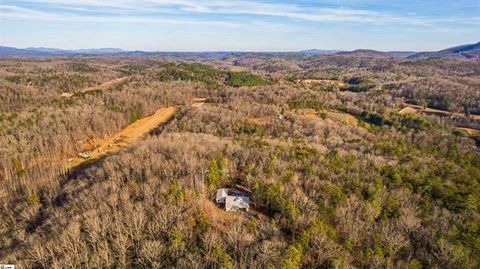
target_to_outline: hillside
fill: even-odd
[[[127,52],[121,49],[115,48],[108,48],[90,49],[68,50],[57,49],[55,48],[31,47],[23,49],[15,48],[14,47],[0,46],[0,56],[51,56],[56,55],[60,56],[80,54],[91,55],[105,55],[118,53],[122,53]]]
[[[480,41],[479,43],[459,46],[435,52],[420,52],[420,53],[409,51],[388,51],[386,52],[368,49],[359,49],[351,51],[325,50],[312,49],[295,52],[240,52],[230,51],[194,52],[157,52],[135,51],[128,51],[117,48],[110,48],[67,50],[53,48],[33,47],[22,49],[4,46],[0,46],[0,56],[57,56],[80,55],[107,55],[116,54],[126,56],[158,56],[189,57],[215,58],[219,59],[227,57],[235,57],[251,55],[256,56],[299,56],[303,55],[307,56],[338,55],[343,55],[363,57],[372,57],[387,58],[391,57],[398,58],[410,58],[414,59],[427,58],[480,58]]]
[[[480,41],[479,43],[473,44],[463,45],[442,50],[435,52],[422,52],[413,55],[409,57],[418,59],[419,58],[480,58]]]
[[[389,57],[389,55],[387,53],[379,51],[366,49],[359,49],[357,50],[351,51],[345,52],[345,51],[336,53],[339,55],[362,56],[363,57]]]
[[[346,55],[364,57],[376,57],[385,58],[389,57],[402,58],[408,57],[415,54],[415,52],[407,51],[390,51],[384,52],[375,50],[363,49],[357,49],[359,50],[349,51],[344,51],[338,52],[335,54],[342,55]]]
[[[309,50],[304,50],[300,51],[300,53],[308,55],[327,55],[334,54],[339,52],[341,51],[335,50],[325,50],[311,49],[307,49]]]
[[[46,54],[43,52],[30,49],[20,49],[12,47],[0,46],[0,55],[7,56],[30,56]]]

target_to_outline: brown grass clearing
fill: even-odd
[[[192,103],[191,107],[193,108],[197,108],[202,106],[204,105],[206,100],[207,100],[207,98],[203,98],[197,97],[192,99]]]
[[[408,107],[408,106],[404,108],[399,111],[398,113],[402,115],[409,114],[416,114],[418,113],[417,109],[410,107]]]
[[[359,121],[357,118],[347,113],[338,112],[338,111],[323,110],[321,113],[325,113],[328,117],[334,120],[355,125],[357,125]],[[314,118],[318,117],[319,113],[319,112],[314,109],[308,108],[310,109],[296,109],[295,112],[296,113],[302,116],[309,118]]]
[[[355,117],[347,113],[344,113],[336,111],[324,111],[322,112],[326,113],[329,118],[346,123],[357,125],[359,122],[359,120]]]
[[[295,109],[295,113],[300,114],[298,115],[304,116],[308,118],[316,118],[318,116],[318,112],[314,109],[310,108],[306,109]]]
[[[349,114],[345,114],[343,120],[348,123],[350,123],[356,125],[358,124],[359,120],[355,117]]]

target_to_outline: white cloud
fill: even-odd
[[[455,22],[460,23],[478,25],[480,21],[480,17],[462,18],[428,18],[411,15],[397,15],[389,13],[376,11],[341,7],[307,7],[296,4],[269,3],[257,1],[231,0],[227,1],[217,0],[206,1],[202,0],[121,0],[113,1],[99,0],[21,0],[16,3],[33,3],[46,8],[51,7],[57,7],[67,11],[88,13],[93,12],[103,14],[94,16],[97,20],[114,21],[123,20],[127,22],[160,22],[165,19],[158,18],[159,14],[180,15],[188,16],[188,14],[247,15],[279,17],[314,22],[335,22],[356,23],[410,25],[420,25],[424,26]],[[10,18],[15,15],[21,16],[25,20],[29,14],[36,10],[17,10],[8,14]],[[58,11],[45,17],[72,16]],[[144,14],[156,13],[156,19]],[[179,23],[184,19],[174,19],[174,23]],[[108,15],[115,15],[119,18],[113,18]],[[90,17],[90,15],[81,15]]]
[[[56,13],[46,12],[23,8],[15,6],[4,5],[0,5],[0,19],[3,20],[10,19],[14,20],[43,21],[72,22],[84,22],[107,23],[123,23],[146,24],[162,24],[185,25],[198,25],[217,26],[229,28],[241,27],[242,25],[235,23],[221,21],[203,20],[194,20],[182,18],[176,19],[136,16],[103,16],[81,15],[70,13],[64,13],[60,14]]]

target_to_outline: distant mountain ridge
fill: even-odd
[[[402,58],[404,57],[408,57],[415,54],[417,52],[405,51],[388,51],[386,52],[368,49],[356,49],[358,50],[350,51],[343,51],[336,53],[339,55],[351,55],[365,57],[384,57],[382,58],[398,57]]]
[[[123,53],[128,52],[122,49],[116,48],[80,49],[76,50],[66,50],[53,48],[37,47],[31,47],[23,49],[12,47],[0,46],[0,55],[5,56],[41,56],[64,55],[86,54],[89,55],[101,55],[112,54]]]
[[[477,43],[458,46],[442,50],[435,52],[421,52],[413,55],[408,58],[413,58],[417,59],[422,58],[480,58],[480,42]]]
[[[326,55],[335,54],[341,52],[340,50],[327,50],[311,49],[307,49],[309,50],[304,50],[300,51],[300,53],[308,55]]]
[[[415,53],[407,52],[382,52],[371,50],[357,50],[349,52],[338,50],[327,50],[311,49],[299,51],[283,52],[260,52],[222,51],[200,52],[149,52],[137,50],[135,51],[127,51],[122,49],[116,48],[85,49],[71,50],[66,50],[53,48],[37,47],[30,47],[23,49],[12,47],[0,46],[0,56],[56,56],[79,55],[107,55],[111,54],[132,55],[145,55],[149,54],[172,55],[179,55],[183,56],[190,55],[196,55],[202,57],[209,57],[218,58],[235,55],[248,54],[273,55],[303,55],[307,56],[324,55],[331,55],[338,54],[366,56],[376,57],[380,56],[391,57],[403,57],[405,54],[410,55]]]
[[[95,48],[87,49],[67,50],[54,48],[36,47],[29,47],[24,49],[5,46],[0,46],[0,56],[57,56],[80,55],[116,55],[135,56],[155,54],[164,55],[191,55],[210,58],[220,58],[235,55],[255,54],[266,55],[303,55],[307,56],[324,55],[349,55],[362,57],[399,58],[466,58],[480,58],[480,42],[477,43],[458,46],[434,52],[391,51],[386,52],[368,49],[361,49],[350,51],[309,49],[300,51],[284,52],[251,52],[229,51],[193,52],[150,52],[137,50],[133,51],[129,51],[118,48]]]

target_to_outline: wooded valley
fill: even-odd
[[[416,59],[367,57],[351,55],[279,55],[235,53],[220,57],[180,56],[89,56],[10,58],[0,58],[0,261],[15,264],[20,268],[428,268],[480,268],[480,59]],[[80,153],[98,150],[98,144],[135,122],[165,107],[176,107],[174,115],[137,141],[95,159],[88,159],[77,167],[68,163]],[[217,188],[240,185],[251,190],[252,209],[248,212],[226,212],[216,206],[212,198]],[[200,97],[202,105],[194,105]]]

